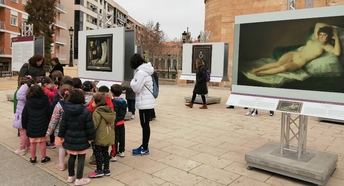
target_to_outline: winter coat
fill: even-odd
[[[31,138],[44,137],[46,136],[46,132],[48,127],[50,116],[50,106],[47,95],[43,95],[39,97],[34,97],[27,99],[22,114],[22,126],[25,130],[26,128],[27,136]]]
[[[65,102],[64,107],[63,106],[64,111],[60,125],[59,129],[58,136],[64,139],[63,148],[67,150],[77,151],[81,151],[86,149],[90,147],[89,141],[94,139],[95,135],[94,125],[93,125],[91,113],[81,104],[74,104],[69,102]]]
[[[152,63],[143,63],[135,70],[134,77],[131,81],[130,84],[131,88],[132,88],[136,95],[135,102],[136,100],[136,108],[141,110],[148,109],[153,109],[155,106],[155,99],[152,94],[153,90],[153,83],[151,75],[153,74],[154,70],[154,69],[151,64]]]
[[[108,95],[106,95],[105,100],[107,106],[109,107],[113,110],[114,110],[114,106],[111,99]],[[88,103],[87,108],[92,114],[94,112],[96,108],[93,107],[94,100],[92,98],[91,101]]]
[[[62,73],[63,74],[64,74],[64,70],[62,65],[59,63],[58,63],[54,66],[53,67],[50,72],[50,77],[51,75],[54,71],[61,71]]]
[[[96,132],[96,137],[94,141],[95,145],[104,146],[109,146],[113,144],[114,144],[115,137],[114,128],[115,113],[110,107],[106,106],[100,106],[95,109],[95,110],[92,115],[93,117],[93,121]]]
[[[55,106],[52,114],[51,117],[48,128],[47,133],[49,135],[51,135],[54,131],[54,136],[58,136],[60,123],[61,122],[64,110],[63,109],[64,101],[62,100],[60,100]]]
[[[208,94],[208,91],[206,79],[206,69],[204,65],[198,68],[196,74],[196,82],[194,88],[193,93],[203,95]]]
[[[22,128],[22,112],[25,105],[26,100],[26,96],[29,88],[27,84],[23,84],[17,91],[16,95],[17,103],[14,119],[13,123],[13,127],[18,129]]]
[[[29,75],[30,75],[36,82],[38,77],[42,77],[45,76],[45,72],[43,66],[44,65],[39,66],[39,67],[28,63],[24,63],[19,72],[19,77],[23,77]]]
[[[116,126],[119,125],[123,125],[124,123],[124,119],[126,114],[127,108],[127,103],[125,99],[120,97],[115,97],[112,101],[114,105],[116,114],[115,121]]]

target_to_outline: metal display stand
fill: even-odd
[[[334,154],[306,149],[308,116],[300,115],[294,117],[289,113],[283,112],[281,120],[281,131],[280,144],[266,144],[259,148],[245,154],[245,161],[246,159],[248,169],[255,168],[261,169],[283,175],[320,185],[325,185],[335,169],[338,157]],[[293,140],[296,140],[296,145],[291,144]]]
[[[281,130],[280,149],[280,153],[283,157],[284,152],[286,151],[294,153],[298,154],[297,155],[297,159],[301,159],[301,155],[302,155],[306,152],[307,130],[307,125],[308,117],[303,115],[299,115],[293,119],[291,114],[289,113],[282,113],[281,126]],[[292,148],[291,143],[293,139],[297,139],[297,148]]]

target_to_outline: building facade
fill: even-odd
[[[24,6],[27,1],[25,0],[0,0],[0,67],[1,77],[3,72],[7,72],[11,71],[11,61],[12,57],[11,46],[11,38],[19,36],[21,31],[21,27],[22,23],[28,19],[28,14],[24,10]]]
[[[284,11],[289,9],[291,0],[259,0],[254,1],[250,0],[204,0],[205,6],[205,31],[210,32],[210,42],[224,42],[228,43],[231,47],[234,40],[233,36],[234,28],[234,22],[235,16],[242,15],[258,13],[280,11]],[[294,7],[297,9],[316,7],[343,5],[344,4],[344,0],[295,0]],[[233,48],[229,47],[228,68],[228,73],[231,78],[232,60],[233,52]]]
[[[113,0],[74,0],[74,13],[73,17],[74,23],[73,27],[74,29],[74,59],[78,59],[78,34],[77,36],[78,31],[98,29],[101,28],[110,28],[120,26],[125,27],[128,29],[134,29],[136,32],[136,40],[140,40],[140,30],[142,30],[142,25],[133,18],[129,16],[128,12]]]
[[[53,38],[54,42],[51,47],[52,55],[52,57],[58,57],[61,64],[68,64],[68,55],[67,57],[69,47],[68,36],[68,26],[64,19],[66,14],[70,13],[72,11],[67,11],[65,7],[66,3],[65,5],[66,0],[57,0],[56,5],[56,13],[54,27],[54,33]]]

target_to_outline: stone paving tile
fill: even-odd
[[[248,177],[243,176],[241,177],[230,184],[228,185],[231,186],[270,186],[269,184],[258,181],[254,179],[252,179]]]
[[[167,146],[169,147],[162,148],[163,151],[171,153],[177,155],[185,157],[190,157],[195,155],[199,153],[199,152],[192,150],[186,149],[186,148],[173,145],[171,146]]]
[[[165,159],[160,159],[159,162],[170,165],[171,166],[185,171],[189,171],[195,168],[196,167],[200,166],[202,163],[191,160],[180,156],[174,155],[170,155],[164,158]]]
[[[216,156],[203,153],[201,153],[191,157],[191,159],[195,160],[196,161],[200,162],[204,164],[212,167],[221,169],[227,166],[232,163],[233,163],[233,161],[226,159],[220,158]]]
[[[172,167],[168,167],[168,168],[162,170],[153,174],[153,175],[158,177],[162,179],[177,185],[183,186],[186,185],[194,185],[204,180],[205,179],[201,177],[181,170]]]
[[[125,184],[130,185],[144,186],[147,185],[147,186],[152,185],[160,185],[167,182],[157,177],[150,174],[148,174],[139,170],[132,169],[134,170],[131,170],[115,176],[113,178]]]
[[[167,167],[166,164],[161,163],[150,159],[149,160],[148,156],[134,156],[136,157],[131,156],[130,158],[127,157],[120,161],[124,164],[126,165],[150,174],[154,173]]]
[[[206,165],[202,165],[190,171],[191,173],[204,177],[213,181],[218,182],[224,184],[229,184],[235,180],[240,177],[240,175],[235,173],[212,167]]]
[[[263,171],[258,169],[254,169],[248,170],[246,164],[247,163],[243,163],[235,162],[224,168],[224,170],[230,171],[244,176],[248,178],[251,178],[259,181],[264,182],[272,176],[273,175],[269,172]]]
[[[194,185],[195,186],[224,186],[224,184],[223,184],[209,180],[206,180],[202,181]]]

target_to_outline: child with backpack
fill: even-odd
[[[114,144],[115,136],[113,124],[115,119],[115,113],[110,107],[106,105],[106,95],[100,93],[96,93],[93,98],[94,102],[93,103],[95,110],[92,115],[93,119],[94,126],[96,131],[96,136],[94,142],[94,153],[96,160],[96,170],[88,175],[91,178],[95,178],[104,176],[110,176],[111,174],[109,166],[110,158],[108,150],[110,146]]]
[[[119,96],[122,94],[123,90],[121,85],[115,84],[111,86],[111,90],[113,97],[112,101],[114,105],[116,114],[115,121],[115,143],[112,147],[111,154],[111,161],[117,161],[117,156],[121,157],[122,158],[126,155],[124,154],[125,148],[125,123],[124,119],[126,114],[127,106],[126,100]]]
[[[75,185],[83,185],[88,184],[91,180],[88,178],[83,178],[83,173],[86,154],[87,149],[90,147],[90,141],[94,140],[95,136],[95,132],[91,113],[87,110],[83,104],[85,100],[83,91],[79,89],[74,89],[70,91],[63,108],[64,112],[60,125],[58,135],[63,141],[62,145],[69,155],[68,166],[68,176],[67,183],[73,183],[73,181]],[[75,162],[77,158],[78,160],[76,176],[75,175]]]
[[[34,164],[37,162],[36,149],[37,145],[40,147],[41,159],[42,164],[50,161],[50,157],[46,156],[46,132],[48,127],[50,115],[50,106],[48,98],[44,93],[41,87],[37,85],[32,85],[29,89],[27,96],[27,100],[24,107],[22,114],[22,125],[25,130],[26,128],[27,136],[29,137],[30,145],[30,149],[31,155],[30,162]]]

